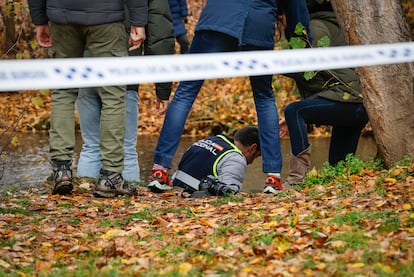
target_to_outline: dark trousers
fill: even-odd
[[[292,154],[296,156],[304,150],[309,147],[308,137],[306,124],[327,125],[332,126],[332,133],[329,152],[329,163],[333,165],[342,160],[344,160],[347,154],[351,153],[355,154],[357,147],[361,131],[368,121],[368,116],[362,103],[349,103],[339,102],[321,98],[309,99],[289,104],[285,109],[285,116],[287,125],[289,132]]]

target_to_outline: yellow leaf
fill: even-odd
[[[306,175],[308,176],[306,177],[316,177],[318,174],[317,170],[314,168],[313,169],[309,171]]]
[[[101,235],[101,238],[108,240],[113,239],[115,237],[116,237],[124,235],[125,232],[123,230],[119,229],[110,229],[112,230],[108,230],[105,234]]]
[[[31,99],[31,101],[34,105],[42,107],[44,104],[42,98],[38,97],[35,97]]]
[[[391,178],[388,177],[384,178],[384,180],[385,183],[389,183],[393,184],[397,183],[397,180],[395,178]]]
[[[207,226],[211,227],[215,225],[214,223],[206,219],[201,219],[200,222],[201,225]]]
[[[42,242],[42,246],[45,247],[52,247],[52,244],[49,242]]]
[[[361,268],[365,266],[365,264],[363,263],[352,263],[354,264],[350,264],[349,267],[352,268]]]
[[[266,228],[275,227],[279,225],[278,221],[270,221],[272,222],[267,222],[263,223],[263,227]]]
[[[411,210],[411,204],[407,203],[405,204],[403,204],[403,209],[406,210]]]
[[[392,171],[392,175],[397,176],[401,174],[401,168],[397,168]]]
[[[376,205],[377,208],[381,207],[387,203],[387,201],[383,200],[379,201],[378,201]]]
[[[14,147],[16,147],[19,141],[17,137],[15,136],[14,135],[11,141],[11,145]]]
[[[335,248],[341,248],[346,246],[346,242],[344,241],[339,240],[335,241],[332,241],[331,245]]]
[[[96,200],[92,200],[92,203],[96,205],[101,205],[104,204],[100,201]]]
[[[378,263],[377,264],[376,262],[375,267],[380,269],[386,273],[387,273],[391,274],[395,272],[393,270],[390,266]]]
[[[275,238],[274,240],[273,238],[272,244],[275,244],[278,250],[282,252],[284,252],[290,249],[291,245],[292,244],[288,241],[284,239],[280,238]]]
[[[296,209],[295,208],[294,215],[291,221],[290,226],[292,226],[292,227],[297,225],[299,217],[299,211]]]
[[[350,94],[346,92],[343,94],[343,99],[346,100],[348,100],[350,98]]]
[[[190,263],[186,262],[185,262],[181,264],[180,264],[178,268],[178,271],[180,275],[187,275],[190,270],[192,269],[192,265]]]
[[[41,94],[45,96],[49,96],[50,92],[49,90],[40,90]]]
[[[263,258],[261,257],[257,257],[255,258],[248,263],[252,265],[258,264],[262,262],[263,262]]]
[[[314,274],[312,269],[308,268],[304,270],[305,275],[308,276],[312,276]]]
[[[327,265],[324,263],[319,263],[314,266],[319,270],[322,270],[326,268]]]

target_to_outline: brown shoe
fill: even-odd
[[[137,190],[135,186],[125,181],[120,173],[103,170],[101,168],[99,179],[95,186],[95,190],[94,195],[100,197],[105,197],[109,198],[114,197],[118,195],[126,195],[133,196],[137,195]]]
[[[71,161],[69,160],[66,161],[52,160],[52,165],[53,169],[52,180],[53,187],[52,194],[57,194],[64,195],[71,194],[73,189],[72,178]]]

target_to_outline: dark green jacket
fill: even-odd
[[[169,7],[168,0],[148,0],[148,23],[146,26],[146,39],[144,43],[144,50],[141,48],[134,51],[129,51],[129,56],[136,56],[144,54],[147,55],[167,55],[174,54],[175,41],[171,15]],[[160,83],[155,84],[157,97],[163,100],[168,100],[172,89],[172,82]],[[128,85],[128,89],[136,90],[138,85]],[[127,31],[129,35],[129,28],[128,21],[126,21]]]
[[[310,80],[306,80],[302,73],[289,74],[288,76],[294,78],[299,91],[303,99],[320,97],[341,102],[345,102],[362,103],[361,88],[356,74],[353,69],[335,69],[337,70],[324,71],[320,71]],[[311,18],[310,25],[314,43],[315,45],[321,37],[328,36],[330,40],[330,46],[334,47],[347,45],[345,39],[338,25],[334,12],[326,11],[322,11],[311,14]]]

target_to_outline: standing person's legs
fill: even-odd
[[[265,183],[264,193],[276,193],[283,189],[280,183],[280,175],[282,167],[282,159],[279,132],[279,120],[274,96],[271,84],[272,82],[272,75],[267,75],[263,76],[251,76],[250,78],[258,119],[259,137],[261,146],[262,160],[262,166],[263,172],[268,174]]]
[[[167,171],[171,164],[174,155],[178,147],[187,117],[203,83],[203,80],[198,80],[196,81],[185,81],[180,83],[169,106],[165,115],[163,125],[154,154],[154,164],[152,170],[151,182],[147,185],[149,189],[154,192],[161,192],[169,190],[172,188],[172,182],[169,180]]]
[[[99,179],[95,187],[95,195],[103,197],[113,197],[120,194],[136,195],[136,188],[125,182],[121,174],[124,167],[124,152],[123,148],[124,144],[125,128],[125,102],[126,86],[106,86],[98,88],[98,92],[102,102],[100,128],[100,148],[102,167]],[[116,57],[127,56],[127,50],[125,46],[126,36],[125,28],[123,22],[118,22],[87,27],[88,43],[88,47],[91,57]]]
[[[163,125],[154,154],[154,162],[152,180],[148,186],[152,191],[159,192],[170,189],[172,185],[168,177],[167,170],[170,166],[174,155],[178,147],[181,136],[184,130],[184,126],[189,112],[200,90],[204,80],[197,80],[195,81],[184,81],[180,83],[168,108],[165,116]],[[204,31],[196,33],[189,50],[189,53],[202,53],[225,52],[233,51],[237,49],[237,39],[218,32]]]
[[[72,181],[72,174],[71,165],[73,153],[75,145],[75,129],[74,106],[78,90],[77,88],[72,88],[68,89],[57,89],[52,92],[51,113],[50,142],[50,153],[53,170],[53,193],[64,194],[71,193],[73,188]],[[82,57],[84,49],[84,41],[79,27],[71,25],[58,24],[53,22],[51,25],[51,34],[53,42],[52,53],[52,57],[57,58],[63,58]]]
[[[81,88],[76,103],[79,115],[82,138],[84,142],[80,155],[77,168],[77,176],[94,178],[98,177],[101,167],[101,159],[99,147],[100,143],[99,134],[101,106],[101,101],[96,88]],[[126,97],[126,128],[124,142],[124,152],[125,152],[123,176],[127,181],[140,182],[140,171],[138,161],[138,155],[136,151],[138,120],[138,96],[137,92],[133,90],[128,90]]]
[[[160,134],[157,146],[155,150],[154,163],[169,167],[176,151],[178,147],[180,138],[183,132],[185,123],[189,112],[200,90],[204,80],[198,80],[194,81],[184,81],[180,83],[168,108],[166,115],[165,115],[163,127]],[[190,47],[189,53],[202,53],[225,52],[233,51],[237,49],[237,40],[231,37],[218,32],[203,31],[196,34]]]
[[[279,119],[272,87],[271,88],[272,75],[267,75],[265,76],[251,76],[250,78],[257,114],[258,120],[259,136],[261,144],[262,156],[263,164],[262,168],[264,173],[280,173],[282,168],[282,161],[279,131]]]
[[[83,141],[82,149],[80,153],[77,168],[77,177],[85,177],[96,178],[99,176],[99,172],[101,168],[101,157],[99,147],[100,143],[99,130],[100,125],[101,103],[97,88],[80,88],[76,104],[80,122],[81,133]]]
[[[104,87],[98,87],[98,92],[102,103],[100,129],[100,147],[102,162],[102,169],[114,172],[121,173],[123,169],[123,144],[125,132],[125,102],[126,86],[106,86]],[[125,47],[126,35],[125,28],[122,22],[98,25],[88,27],[88,47],[91,57],[118,57],[127,56],[127,50]]]
[[[137,146],[138,117],[138,95],[137,91],[131,90],[127,90],[125,99],[126,111],[126,126],[124,142],[124,169],[122,173],[125,180],[135,182],[140,182],[140,170],[138,161]]]

